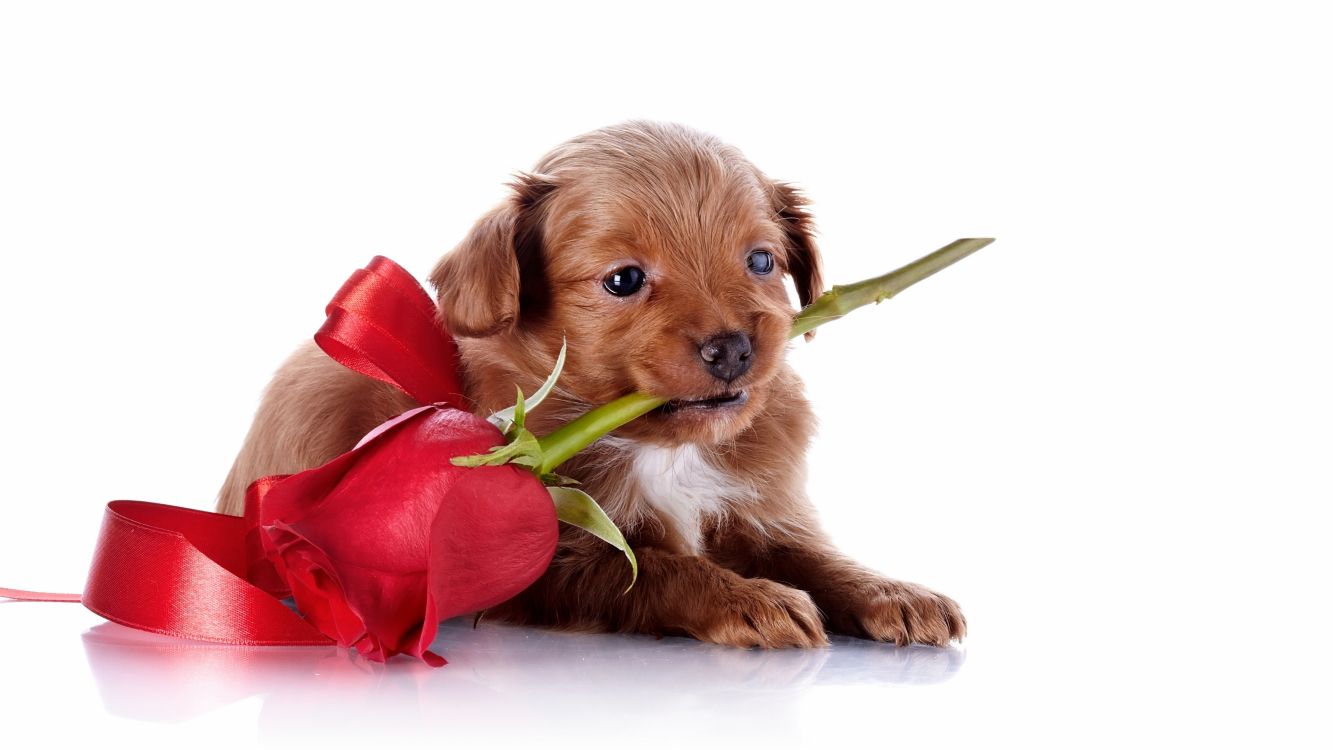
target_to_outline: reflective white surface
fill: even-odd
[[[486,734],[500,727],[511,740],[577,731],[597,713],[614,725],[635,726],[661,737],[689,735],[691,725],[736,721],[747,715],[758,720],[755,730],[776,741],[798,730],[798,703],[803,692],[817,686],[931,685],[951,678],[965,661],[961,649],[901,648],[848,639],[819,650],[745,651],[701,644],[687,639],[638,636],[569,634],[492,624],[473,629],[467,620],[447,622],[437,642],[451,663],[438,671],[401,658],[380,666],[331,648],[256,649],[188,644],[105,623],[81,635],[90,671],[107,713],[123,718],[161,722],[181,722],[251,697],[262,700],[258,722],[263,734],[303,733],[314,722],[339,735],[368,732],[368,723],[392,722],[396,733],[427,736],[436,731]]]
[[[0,724],[37,731],[48,740],[151,747],[326,746],[447,746],[461,741],[489,746],[616,747],[803,747],[883,739],[923,746],[979,747],[1003,741],[1040,746],[1150,746],[1177,743],[1318,746],[1328,735],[1327,696],[1313,670],[1327,663],[1327,649],[1243,642],[1220,648],[1210,638],[1134,644],[1109,638],[1115,623],[1091,624],[1083,635],[1037,639],[975,637],[963,649],[903,648],[838,637],[827,649],[766,651],[722,648],[679,638],[559,633],[486,622],[449,621],[435,645],[451,662],[437,670],[403,657],[378,666],[331,647],[255,648],[194,643],[129,630],[70,604],[4,603],[0,612],[8,649]]]
[[[781,747],[812,736],[809,696],[855,689],[862,694],[939,685],[953,679],[965,664],[963,648],[899,647],[837,637],[829,649],[749,651],[702,644],[688,639],[563,633],[483,622],[475,629],[463,618],[445,623],[435,644],[451,662],[438,670],[402,657],[377,665],[333,647],[239,647],[189,642],[137,631],[108,622],[82,627],[97,618],[76,605],[9,603],[0,606],[8,636],[25,644],[7,670],[7,722],[51,723],[51,733],[126,738],[140,736],[143,724],[157,726],[161,736],[224,743],[226,737],[277,744],[300,740],[339,744],[387,740],[410,743],[474,738],[502,745],[635,737],[634,745],[664,746],[734,737]]]

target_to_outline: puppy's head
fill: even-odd
[[[820,261],[804,199],[792,187],[770,180],[734,149],[709,136],[680,126],[635,122],[588,133],[559,146],[513,184],[513,196],[478,222],[468,237],[438,265],[430,278],[439,291],[441,312],[454,334],[481,339],[468,345],[479,378],[540,377],[548,369],[564,336],[570,353],[558,393],[574,413],[634,391],[649,392],[671,400],[664,407],[620,430],[626,436],[666,443],[721,441],[744,429],[763,408],[783,356],[794,311],[782,278],[792,278],[803,306],[822,292]],[[497,385],[512,395],[512,378]]]

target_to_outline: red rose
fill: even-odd
[[[556,512],[548,491],[532,473],[511,465],[464,468],[450,464],[450,458],[483,453],[505,441],[501,433],[487,421],[457,409],[437,404],[413,410],[377,429],[353,450],[315,469],[289,476],[261,480],[252,486],[246,513],[252,525],[250,580],[281,596],[291,594],[301,614],[328,637],[379,662],[403,652],[439,666],[444,660],[427,650],[441,620],[499,604],[526,588],[545,570],[553,556],[558,535]]]

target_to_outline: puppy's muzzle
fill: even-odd
[[[719,334],[703,342],[698,349],[705,368],[714,376],[729,383],[742,376],[750,369],[752,362],[752,346],[749,336],[742,332],[732,331]]]

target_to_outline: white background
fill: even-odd
[[[135,497],[209,509],[270,372],[321,323],[323,305],[349,272],[380,253],[422,276],[503,193],[502,182],[568,136],[635,116],[680,121],[722,136],[773,176],[799,183],[813,199],[830,281],[881,273],[960,236],[997,236],[995,245],[883,306],[837,323],[792,352],[822,419],[809,486],[836,541],[868,564],[954,595],[970,617],[970,639],[948,652],[843,642],[824,652],[745,653],[667,641],[453,628],[452,666],[432,673],[409,663],[378,672],[340,658],[175,645],[110,627],[75,605],[1,603],[0,725],[44,726],[47,737],[151,745],[323,742],[586,741],[581,714],[615,745],[881,743],[929,745],[1328,745],[1330,421],[1330,184],[1329,24],[1316,3],[1076,3],[713,4],[454,7],[402,4],[7,3],[0,7],[0,251],[4,252],[0,586],[78,591],[106,499]]]

